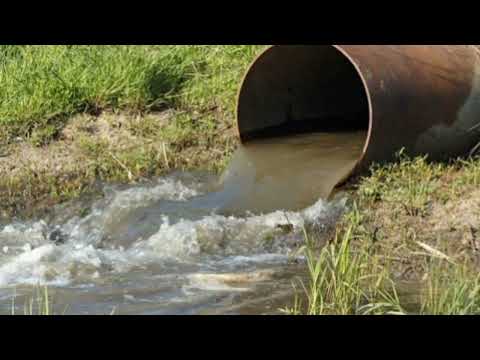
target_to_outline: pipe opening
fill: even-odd
[[[365,131],[365,141],[370,125],[370,115],[368,94],[361,77],[355,66],[346,55],[334,46],[273,46],[265,51],[253,64],[246,75],[240,91],[237,111],[240,136],[243,144],[255,139],[318,132],[336,132]]]

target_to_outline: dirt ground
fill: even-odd
[[[117,114],[107,112],[97,116],[82,114],[71,119],[55,140],[44,146],[38,147],[27,141],[23,141],[0,148],[0,217],[6,218],[14,216],[30,216],[45,208],[77,197],[81,194],[95,191],[97,181],[132,183],[163,174],[174,169],[205,169],[218,171],[236,144],[235,129],[224,122],[220,128],[211,128],[208,132],[200,132],[200,137],[191,122],[181,126],[177,122],[179,115],[173,109],[164,112],[152,113],[145,116],[125,113]]]

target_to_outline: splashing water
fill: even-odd
[[[291,279],[299,270],[294,254],[303,241],[303,227],[315,227],[318,232],[329,232],[344,209],[344,200],[325,201],[335,184],[351,170],[361,151],[365,134],[337,135],[314,134],[259,142],[239,149],[222,179],[190,173],[172,174],[147,185],[128,187],[106,187],[103,199],[90,204],[88,215],[82,216],[64,206],[52,218],[27,222],[14,222],[0,227],[0,303],[5,304],[1,312],[9,312],[13,286],[17,289],[19,307],[23,306],[22,297],[27,295],[31,286],[39,284],[49,285],[58,306],[69,305],[70,313],[108,313],[115,307],[119,313],[152,314],[180,314],[226,312],[267,312],[275,298],[291,292]],[[252,303],[252,295],[261,303],[243,309],[234,306]]]

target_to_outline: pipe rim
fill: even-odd
[[[369,123],[367,135],[362,153],[355,166],[345,179],[340,181],[340,183],[345,181],[357,171],[365,158],[370,144],[373,128],[373,116],[374,112],[372,98],[368,85],[368,83],[360,68],[359,64],[355,61],[341,45],[312,45],[315,46],[325,46],[332,47],[343,55],[353,66],[361,80],[368,103],[369,113]],[[240,101],[242,95],[242,91],[247,80],[253,68],[261,58],[265,56],[274,48],[283,45],[270,45],[261,51],[254,59],[249,66],[241,79],[240,86],[237,92],[236,101],[236,115],[235,113],[237,130],[240,141],[243,142],[239,123]]]

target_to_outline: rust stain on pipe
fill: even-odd
[[[433,160],[442,160],[467,154],[480,140],[480,103],[480,53],[477,47],[472,45],[359,45],[305,46],[278,46],[269,47],[253,62],[244,79],[239,93],[237,114],[239,134],[242,141],[247,142],[254,138],[299,132],[320,131],[340,131],[352,129],[364,129],[368,134],[363,154],[353,173],[365,171],[373,162],[381,163],[393,160],[397,152],[403,148],[410,156],[427,155]]]

